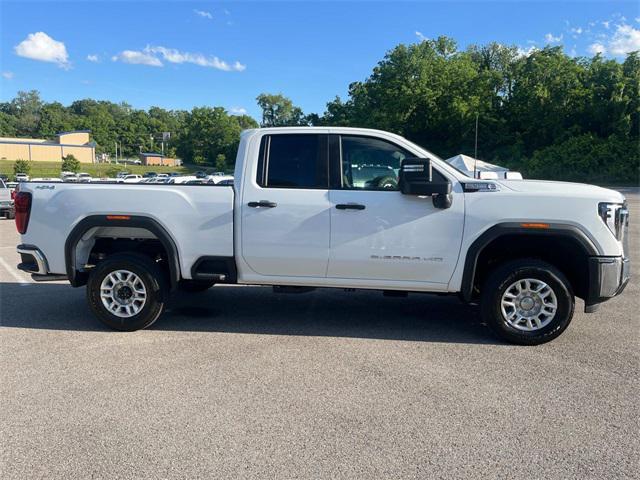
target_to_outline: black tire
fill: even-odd
[[[6,211],[6,218],[10,220],[13,219],[15,219],[15,210],[13,209]]]
[[[536,259],[519,259],[503,264],[490,273],[482,288],[481,295],[481,317],[496,336],[511,343],[522,345],[538,345],[551,341],[560,335],[569,325],[573,316],[575,304],[575,300],[571,285],[565,276],[560,271],[550,264]],[[523,331],[510,324],[502,313],[501,304],[503,294],[513,283],[521,279],[531,279],[543,281],[552,289],[557,301],[557,308],[553,317],[549,323],[535,331]]]
[[[154,323],[163,311],[168,292],[165,275],[154,261],[144,255],[133,253],[118,253],[108,257],[97,265],[90,274],[87,285],[87,297],[89,305],[97,317],[108,326],[114,329],[122,331],[133,331],[145,328]],[[103,303],[100,295],[102,282],[108,275],[118,270],[126,270],[137,275],[144,285],[146,292],[146,300],[141,310],[135,315],[125,318],[116,315],[108,310]]]
[[[184,280],[180,281],[179,286],[180,290],[187,292],[193,293],[202,292],[207,290],[215,285],[215,281],[190,280]]]

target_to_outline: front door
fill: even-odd
[[[257,274],[267,276],[314,277],[325,277],[329,252],[330,210],[328,194],[328,157],[327,148],[328,136],[324,134],[292,134],[268,134],[262,137],[255,177],[245,183],[242,202],[242,256],[249,267]]]
[[[331,165],[340,169],[340,176],[333,176],[329,197],[331,205],[331,232],[328,277],[429,283],[447,285],[455,268],[462,239],[464,211],[463,193],[454,193],[453,205],[447,209],[437,209],[430,198],[402,194],[398,189],[398,175],[402,159],[416,156],[388,141],[373,137],[349,135],[331,136],[332,156]],[[433,176],[444,175],[434,169]]]

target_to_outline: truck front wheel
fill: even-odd
[[[132,331],[148,327],[159,317],[163,310],[167,294],[164,275],[156,263],[146,256],[132,253],[118,253],[110,256],[98,264],[90,274],[87,285],[87,296],[90,307],[99,319],[111,328],[123,331]]]
[[[508,262],[499,267],[489,275],[482,289],[481,308],[483,320],[497,336],[509,342],[522,345],[536,345],[548,342],[559,336],[568,326],[573,316],[575,301],[570,283],[560,271],[548,263],[533,259],[521,259]]]

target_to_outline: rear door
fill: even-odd
[[[328,134],[284,133],[262,136],[257,169],[254,177],[244,182],[242,205],[242,256],[247,265],[257,274],[268,276],[325,277],[329,254],[330,208],[328,194]]]
[[[354,135],[332,135],[330,139],[331,161],[331,241],[328,277],[352,279],[384,280],[398,282],[421,282],[445,285],[449,282],[456,264],[462,239],[464,212],[463,193],[454,193],[453,204],[449,209],[435,209],[431,198],[402,194],[398,188],[398,175],[402,159],[416,155],[390,141],[375,137]],[[433,176],[444,176],[434,169]]]

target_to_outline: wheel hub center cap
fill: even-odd
[[[520,305],[523,310],[530,310],[534,307],[535,303],[534,299],[530,296],[526,296],[520,301]]]

